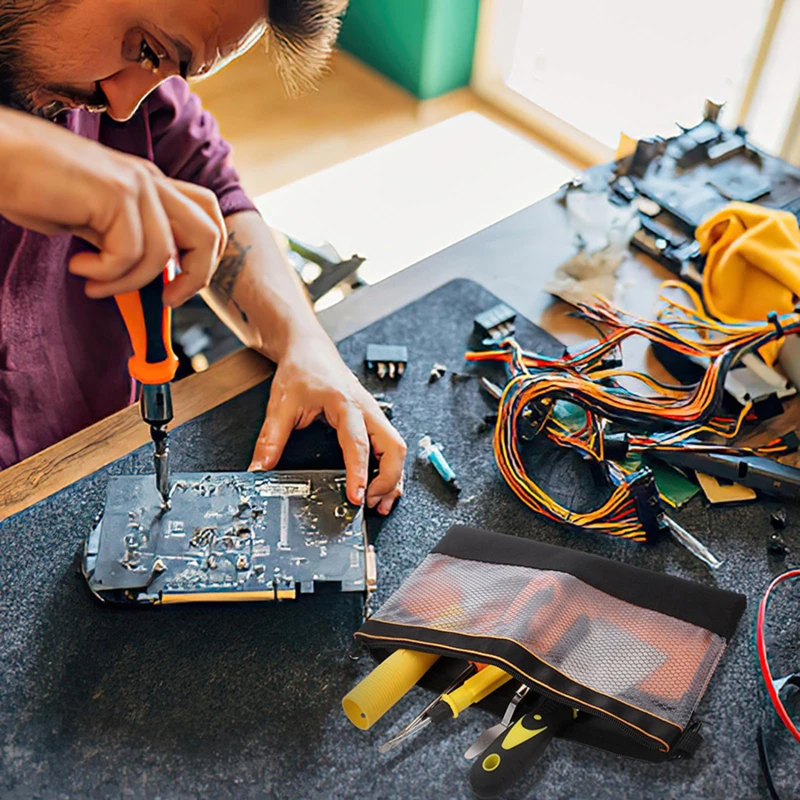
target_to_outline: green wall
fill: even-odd
[[[422,99],[430,98],[469,84],[477,24],[479,0],[351,0],[339,40],[340,46]]]

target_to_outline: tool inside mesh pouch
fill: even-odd
[[[447,534],[404,583],[355,635],[380,661],[398,647],[434,652],[442,656],[419,683],[439,692],[468,660],[497,665],[531,688],[525,703],[536,702],[536,692],[579,710],[559,736],[620,754],[658,762],[693,755],[701,739],[691,717],[746,606],[743,596],[587,554],[516,537],[456,525]],[[513,681],[481,702],[481,706],[501,714],[518,685]]]

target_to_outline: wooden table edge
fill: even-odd
[[[121,458],[150,441],[149,429],[142,423],[138,405],[131,405],[118,412],[0,472],[0,522],[5,519],[47,498],[107,465]],[[173,429],[237,396],[270,377],[273,371],[273,364],[253,350],[244,349],[234,353],[211,366],[207,371],[190,376],[173,385],[173,401],[175,413]]]

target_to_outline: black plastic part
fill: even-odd
[[[690,143],[676,160],[676,165],[682,169],[687,169],[702,163],[707,157],[707,146],[703,143],[699,143],[690,136],[685,137]],[[679,137],[682,142],[684,137]]]
[[[656,237],[644,230],[641,229],[636,231],[631,240],[631,245],[660,263],[671,271],[677,274],[681,273],[683,265],[675,255],[674,251],[670,246],[668,241],[659,237]]]
[[[730,455],[699,453],[688,450],[658,451],[653,454],[668,464],[695,470],[755,489],[766,495],[793,500],[800,500],[800,469],[765,457],[742,457]]]
[[[772,527],[776,530],[784,530],[787,525],[787,514],[785,508],[780,508],[772,513],[770,516],[770,520]]]
[[[791,431],[781,437],[781,440],[788,453],[795,453],[800,447],[800,438],[795,431]]]
[[[623,360],[621,350],[617,348],[614,350],[607,354],[601,359],[602,369],[616,369],[623,366]]]
[[[604,454],[607,459],[618,462],[623,461],[627,456],[630,446],[629,441],[629,437],[627,433],[611,434],[603,436],[603,444]]]
[[[771,419],[781,415],[784,411],[784,407],[781,399],[775,392],[765,397],[759,399],[753,403],[752,412],[759,421]],[[726,398],[732,395],[726,394]]]
[[[393,414],[393,403],[389,401],[383,400],[377,400],[378,404],[381,410],[384,414],[388,420],[392,420],[394,415]]]
[[[139,290],[145,324],[147,345],[146,352],[146,361],[152,364],[161,363],[167,359],[168,355],[163,335],[163,319],[164,307],[163,302],[164,280],[163,273],[160,273],[154,280]]]
[[[364,263],[365,259],[355,254],[346,260],[342,260],[331,246],[315,247],[290,237],[289,242],[290,249],[307,261],[318,265],[321,271],[318,277],[310,283],[306,283],[306,287],[310,300],[314,303],[336,286],[346,281],[352,286],[358,286],[360,282],[355,274],[360,266]]]
[[[429,710],[428,715],[434,725],[438,725],[449,720],[453,719],[453,713],[451,708],[444,700],[440,700]]]
[[[554,737],[574,719],[573,708],[542,697],[542,702],[520,719],[509,729],[501,733],[495,740],[478,758],[473,765],[470,774],[470,781],[473,792],[480,798],[494,798],[506,791],[512,786],[539,760]]]
[[[666,147],[666,143],[663,139],[657,138],[639,139],[627,170],[628,174],[638,177],[644,176],[650,163],[664,153]]]
[[[173,410],[170,384],[153,384],[142,386],[140,400],[140,409],[143,420],[152,426],[164,426],[173,420]]]
[[[350,259],[323,268],[321,273],[307,288],[311,302],[314,303],[338,285],[352,278],[365,260],[362,256],[353,255]]]
[[[623,182],[617,180],[611,185],[611,189],[621,197],[625,202],[629,203],[633,201],[636,196],[636,193],[632,186]]]
[[[702,380],[707,368],[705,360],[682,354],[660,343],[651,343],[651,351],[659,362],[676,380],[685,385],[697,383]],[[776,393],[772,393],[753,402],[751,413],[759,420],[773,419],[784,412],[783,403]],[[726,390],[723,396],[723,407],[736,414],[742,409],[742,403],[732,394]],[[787,439],[794,447],[800,442],[796,437]]]
[[[634,500],[637,512],[637,516],[647,536],[648,541],[653,541],[663,530],[662,516],[663,512],[655,479],[651,470],[644,468],[639,476],[632,481],[630,485],[631,494]]]
[[[640,213],[639,217],[640,219],[641,228],[654,237],[665,240],[671,248],[677,248],[686,243],[686,236],[676,233],[665,225],[645,215]]]
[[[378,363],[393,363],[396,365],[408,363],[408,351],[406,346],[400,345],[368,344],[365,359],[365,363],[371,368]]]
[[[788,554],[789,550],[782,535],[777,530],[773,530],[770,534],[767,544],[767,549],[770,554],[779,557],[784,557]]]
[[[477,315],[474,319],[474,325],[480,334],[486,336],[493,338],[495,330],[499,325],[508,325],[513,324],[516,318],[516,312],[506,304],[500,303]]]
[[[743,138],[735,134],[734,136],[712,145],[708,149],[708,158],[710,163],[714,164],[731,157],[744,151],[746,144]]]

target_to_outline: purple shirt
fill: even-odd
[[[69,256],[87,245],[69,235],[46,236],[16,226],[0,216],[0,469],[13,464],[124,407],[131,401],[131,383],[126,364],[132,352],[127,332],[114,300],[90,300],[83,291],[84,280],[67,273]],[[220,135],[216,123],[181,79],[170,79],[150,95],[130,122],[116,123],[106,115],[77,110],[62,116],[60,123],[75,133],[121,151],[152,160],[166,175],[205,186],[216,193],[224,215],[255,208],[240,187],[230,159],[230,148]]]

